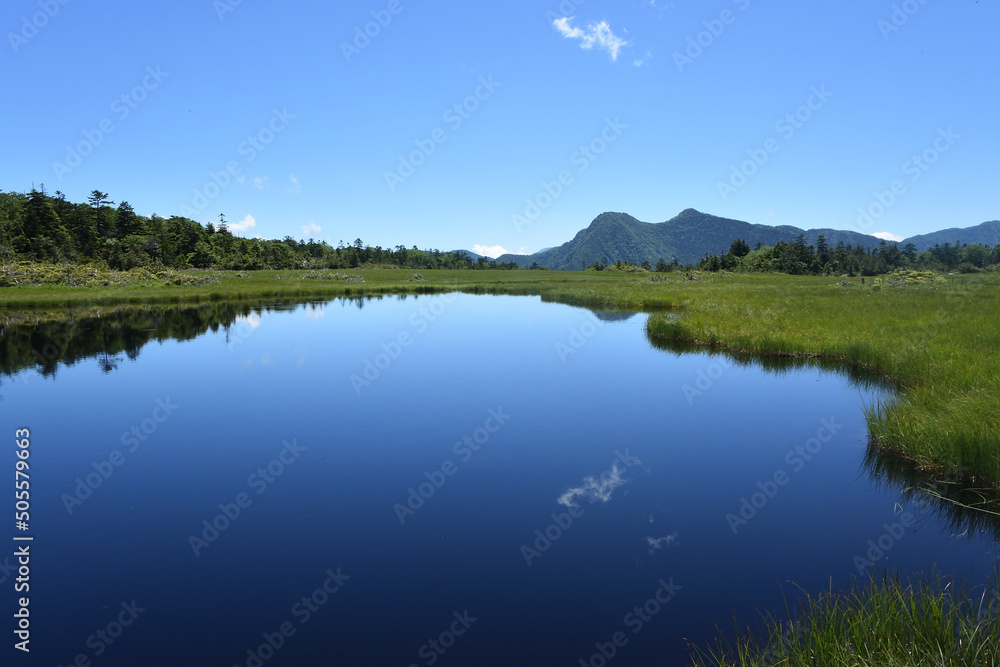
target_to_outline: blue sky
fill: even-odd
[[[848,229],[903,237],[996,219],[1000,43],[995,36],[1000,10],[994,0],[821,1],[804,3],[739,0],[680,1],[528,0],[512,4],[391,0],[265,3],[258,0],[179,0],[168,3],[123,3],[104,0],[9,0],[3,13],[2,78],[5,95],[0,188],[22,192],[39,183],[81,202],[93,188],[128,201],[142,214],[185,215],[205,222],[223,213],[244,236],[314,238],[443,249],[490,247],[529,252],[565,242],[603,211],[623,211],[649,223],[667,220],[687,207],[755,223]]]

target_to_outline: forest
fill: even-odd
[[[819,236],[816,246],[808,245],[801,235],[792,243],[780,242],[773,246],[757,246],[753,251],[743,239],[734,240],[728,252],[722,255],[706,255],[698,264],[697,268],[706,271],[728,271],[750,273],[778,272],[795,275],[846,275],[872,276],[886,274],[900,268],[949,272],[974,273],[996,269],[1000,262],[1000,245],[993,248],[972,244],[949,243],[937,244],[928,250],[919,252],[913,244],[905,244],[901,250],[897,244],[884,241],[870,251],[859,245],[851,246],[842,242],[831,248],[823,236]]]
[[[217,223],[201,224],[187,217],[139,216],[127,201],[116,204],[106,193],[94,189],[85,204],[70,202],[61,191],[50,197],[42,187],[26,193],[0,192],[0,258],[8,262],[21,260],[51,263],[103,263],[113,269],[124,270],[148,266],[183,268],[242,270],[387,268],[416,269],[483,269],[508,270],[518,268],[514,263],[496,263],[484,257],[474,259],[462,252],[444,252],[400,245],[393,248],[369,247],[359,238],[348,246],[342,242],[336,247],[315,239],[297,240],[290,236],[277,240],[239,237],[230,232],[224,215],[220,215]]]

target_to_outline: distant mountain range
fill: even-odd
[[[911,237],[904,240],[901,244],[912,243],[920,250],[926,250],[936,245],[947,243],[955,244],[959,241],[963,244],[975,244],[992,247],[1000,243],[1000,221],[989,221],[974,227],[964,228],[952,228],[926,234]]]
[[[809,244],[815,245],[819,236],[824,236],[829,246],[834,247],[840,242],[851,245],[859,244],[868,249],[878,246],[883,239],[857,232],[829,229],[802,229],[791,226],[769,226],[718,217],[687,208],[674,218],[662,223],[642,222],[624,213],[603,213],[567,243],[529,255],[504,254],[496,262],[512,262],[525,268],[535,264],[554,270],[579,270],[596,262],[625,260],[637,265],[647,261],[654,265],[660,257],[671,263],[675,258],[682,264],[694,264],[707,254],[724,254],[735,239],[744,239],[752,248],[759,244],[770,247],[781,241],[792,242],[801,234]],[[1000,243],[1000,222],[994,221],[970,228],[945,230],[904,240],[900,245],[912,242],[920,250],[926,250],[936,244],[963,242],[993,246]]]

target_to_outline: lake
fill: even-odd
[[[689,642],[706,646],[720,627],[758,623],[757,608],[782,612],[801,587],[812,594],[881,568],[985,577],[994,569],[996,525],[906,490],[913,478],[899,465],[869,450],[863,408],[892,391],[877,380],[831,366],[729,357],[647,338],[644,314],[589,310],[532,298],[452,294],[261,305],[214,303],[196,308],[79,309],[67,320],[8,322],[3,339],[2,415],[5,429],[31,431],[31,664],[156,665],[681,665]],[[10,548],[0,570],[6,591],[15,578]]]

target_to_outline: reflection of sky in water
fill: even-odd
[[[466,608],[479,619],[441,664],[574,664],[622,626],[623,614],[655,593],[661,579],[684,586],[651,624],[614,658],[620,666],[682,660],[686,639],[705,644],[719,625],[757,620],[755,607],[783,611],[790,581],[813,593],[847,581],[870,540],[878,541],[908,502],[899,491],[914,480],[882,460],[866,462],[867,440],[862,410],[878,388],[808,365],[727,363],[693,402],[683,392],[721,358],[647,340],[644,315],[597,314],[602,324],[563,360],[558,351],[593,315],[586,310],[529,298],[460,295],[448,302],[431,297],[311,304],[246,314],[215,330],[201,317],[175,327],[189,339],[164,338],[117,356],[117,369],[104,373],[99,356],[81,359],[41,381],[33,370],[2,386],[4,427],[33,429],[33,509],[40,587],[32,596],[32,619],[49,633],[36,658],[52,664],[69,663],[118,604],[135,599],[149,611],[99,659],[102,665],[153,665],[246,663],[246,650],[292,617],[290,608],[339,568],[351,578],[284,646],[271,664],[410,664],[420,646]],[[960,538],[943,517],[927,513],[885,552],[881,564],[907,571],[990,572],[996,554],[988,534]],[[252,501],[196,558],[187,541],[242,493]],[[789,479],[734,536],[725,519],[780,471]],[[61,500],[117,450],[125,459],[70,516]],[[572,506],[575,519],[529,568],[519,550]],[[123,447],[122,435],[151,417],[157,402],[168,399],[179,407],[132,452]],[[279,455],[285,440],[305,448],[259,495],[247,480]],[[789,466],[787,455],[814,437],[825,418],[845,427],[802,466]],[[511,416],[469,457],[459,457],[454,446],[482,428],[492,409]],[[393,507],[409,502],[419,506],[402,526]],[[365,375],[373,378],[358,391],[350,378]]]

